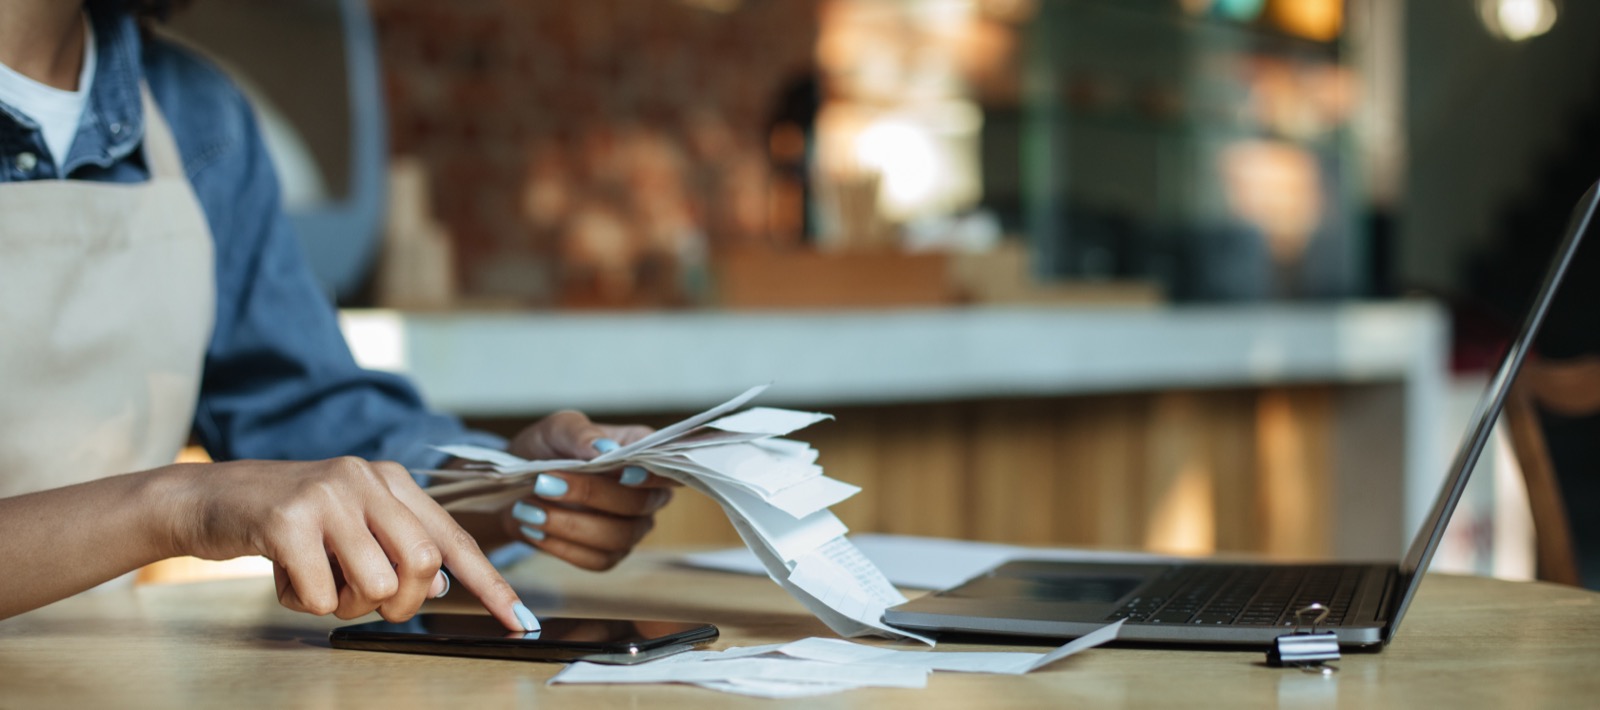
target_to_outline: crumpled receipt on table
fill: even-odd
[[[795,698],[829,694],[862,687],[924,688],[932,671],[1007,674],[1019,675],[1035,671],[1084,650],[1114,640],[1123,622],[1119,620],[1047,653],[903,651],[832,639],[810,638],[790,643],[712,651],[692,651],[636,665],[605,665],[581,662],[572,664],[551,679],[550,684],[597,684],[683,683],[720,691],[767,698]]]
[[[886,625],[880,620],[885,609],[907,600],[846,536],[848,529],[828,508],[860,492],[858,487],[824,476],[817,451],[806,443],[781,437],[832,417],[826,414],[758,407],[735,413],[768,387],[757,386],[720,405],[590,460],[527,461],[502,451],[463,445],[442,446],[437,449],[476,464],[464,470],[417,471],[439,479],[454,479],[426,490],[448,510],[498,507],[521,495],[541,471],[598,472],[635,464],[698,491],[716,501],[772,579],[840,636],[874,635],[913,639],[933,646],[929,637]]]

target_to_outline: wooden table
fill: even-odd
[[[80,596],[0,623],[0,707],[137,707],[456,708],[541,707],[779,707],[784,701],[759,700],[680,686],[545,686],[557,665],[334,650],[327,647],[327,630],[344,622],[288,613],[277,606],[268,580],[251,579],[139,588]],[[1428,578],[1395,643],[1380,654],[1347,655],[1332,678],[1266,667],[1259,652],[1101,647],[1025,677],[936,673],[925,690],[867,689],[793,702],[796,707],[1014,708],[1226,706],[1518,708],[1593,706],[1600,694],[1600,594],[1554,585],[1435,575]],[[642,554],[607,575],[581,573],[547,559],[527,561],[508,575],[533,608],[579,615],[669,618],[712,621],[723,629],[717,648],[828,635],[827,629],[766,579],[675,568],[659,553]],[[439,607],[466,609],[469,601],[454,594]],[[946,651],[1000,648],[946,643]]]

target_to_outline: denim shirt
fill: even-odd
[[[445,443],[472,443],[503,448],[503,438],[466,429],[457,418],[428,411],[413,387],[401,377],[361,369],[354,361],[338,327],[334,309],[314,279],[281,206],[279,185],[252,111],[244,97],[219,70],[187,51],[143,33],[132,17],[90,1],[98,55],[97,70],[72,148],[59,165],[49,159],[37,123],[0,102],[0,182],[63,179],[135,184],[149,178],[140,148],[145,126],[139,87],[144,80],[172,129],[189,180],[208,221],[215,245],[216,325],[206,353],[193,432],[214,459],[318,459],[344,455],[399,462],[411,468],[433,468],[446,458],[428,446]],[[21,153],[32,153],[38,161],[17,161]]]

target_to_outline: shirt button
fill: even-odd
[[[123,126],[120,122],[111,122],[108,127],[110,131],[113,135],[117,135],[121,133]]]
[[[21,152],[15,157],[16,166],[19,170],[25,173],[30,172],[37,166],[38,161],[36,155],[30,152]]]

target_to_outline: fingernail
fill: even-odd
[[[561,497],[568,492],[568,483],[562,479],[548,474],[540,474],[536,480],[534,491],[539,496],[551,498]]]
[[[601,438],[596,440],[592,443],[592,447],[598,452],[602,454],[611,452],[619,448],[619,444],[615,441],[609,438]]]
[[[644,467],[633,465],[624,467],[620,480],[623,485],[636,486],[643,483],[648,477],[648,472]]]
[[[438,592],[432,595],[432,598],[436,599],[444,597],[449,591],[451,587],[450,578],[442,568],[436,574],[436,578],[432,587],[439,588]]]
[[[523,603],[519,601],[514,604],[512,608],[513,613],[525,631],[531,632],[540,630],[541,626],[537,618]]]
[[[521,533],[527,538],[535,540],[544,540],[546,535],[544,531],[529,527],[524,526],[520,528]]]
[[[513,516],[520,521],[529,525],[542,525],[546,523],[548,517],[546,511],[538,507],[530,505],[521,501],[519,501],[514,504],[512,512]]]

